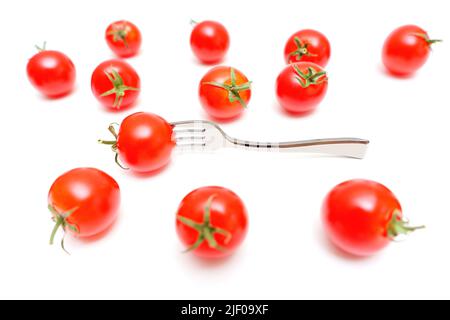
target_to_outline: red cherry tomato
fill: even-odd
[[[284,54],[286,63],[305,62],[311,62],[323,67],[327,66],[331,52],[331,47],[327,38],[321,33],[315,30],[307,29],[296,32],[289,38],[285,46]]]
[[[48,197],[49,208],[52,214],[55,225],[50,242],[52,245],[56,233],[60,227],[63,231],[78,237],[90,237],[100,233],[109,227],[116,219],[120,202],[120,190],[116,181],[111,177],[105,173],[97,169],[91,168],[77,168],[63,174],[54,182],[50,189]],[[62,245],[64,249],[64,241]]]
[[[40,52],[33,56],[29,61],[27,65],[27,71],[28,77],[33,86],[44,95],[53,98],[65,96],[73,90],[75,84],[76,72],[73,62],[64,54],[57,51],[45,50],[45,45],[43,49],[39,48]]]
[[[117,134],[113,125],[109,127],[110,132],[113,134],[116,140],[110,141],[106,141],[100,140],[99,142],[103,144],[111,145],[113,150],[116,154],[116,163],[123,168],[143,173],[155,171],[164,167],[170,160],[171,153],[176,142],[172,139],[172,126],[162,118],[154,114],[148,113],[140,112],[131,115],[125,118],[120,126],[119,133]],[[120,162],[122,162],[127,168],[123,167]]]
[[[332,242],[338,247],[351,254],[359,256],[369,256],[374,254],[388,245],[392,239],[401,234],[406,234],[423,227],[410,227],[403,217],[401,206],[394,194],[386,187],[376,182],[367,180],[350,180],[335,187],[327,196],[324,202],[322,211],[325,230]]]
[[[105,33],[105,38],[108,45],[113,52],[118,56],[124,58],[135,56],[139,51],[142,41],[141,34],[137,26],[128,21],[122,20],[121,21],[117,21],[109,25]]]
[[[202,62],[206,64],[212,64],[222,61],[229,48],[229,35],[225,27],[220,23],[213,21],[205,21],[200,23],[196,23],[191,34],[190,43],[192,49],[196,57]]]
[[[93,72],[91,80],[91,88],[94,95],[103,106],[116,110],[128,108],[135,102],[139,94],[140,88],[140,79],[136,71],[127,63],[121,60],[109,60],[100,64]]]
[[[216,119],[225,120],[232,119],[240,116],[249,103],[251,96],[251,83],[243,73],[236,69],[230,67],[220,66],[214,68],[207,72],[200,82],[199,87],[199,92],[200,102],[209,115]]]
[[[384,44],[382,55],[383,62],[388,71],[395,75],[407,75],[415,72],[425,64],[429,56],[431,49],[431,45],[441,40],[431,40],[426,32],[422,29],[413,25],[406,25],[396,29],[389,35]]]
[[[287,112],[295,114],[305,114],[313,111],[323,99],[326,93],[328,85],[328,80],[326,72],[319,66],[313,63],[307,62],[299,62],[287,66],[278,76],[276,84],[276,93],[279,103]]]
[[[195,190],[188,194],[182,201],[178,209],[176,226],[179,237],[182,242],[187,248],[188,252],[192,251],[196,255],[203,258],[222,258],[230,255],[235,252],[242,243],[247,233],[248,227],[248,219],[246,209],[241,199],[233,192],[227,189],[220,187],[204,187]]]

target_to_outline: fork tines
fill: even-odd
[[[177,145],[181,147],[204,147],[206,144],[206,135],[205,137],[206,129],[204,128],[186,127],[180,126],[182,125],[178,125],[173,127],[173,138]]]

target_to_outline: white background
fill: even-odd
[[[2,24],[0,71],[1,136],[0,267],[0,298],[222,298],[226,299],[375,298],[450,298],[449,215],[449,110],[450,32],[447,1],[270,1],[137,1],[92,1],[88,2],[42,1],[9,1],[0,12]],[[206,118],[196,97],[198,81],[208,68],[195,62],[189,46],[190,18],[197,20],[212,19],[220,21],[230,30],[232,44],[225,63],[241,70],[253,81],[253,96],[244,118],[223,126],[230,135],[245,139],[274,140],[351,136],[371,139],[371,145],[366,160],[307,158],[291,155],[248,153],[236,150],[212,154],[177,155],[167,169],[156,176],[140,177],[121,171],[114,163],[111,150],[96,143],[98,138],[108,138],[107,125],[137,111],[152,111],[171,121]],[[404,242],[393,244],[378,256],[367,259],[355,259],[338,252],[325,240],[320,223],[320,209],[323,198],[334,185],[351,178],[370,178],[386,184],[398,197],[412,222],[427,225],[427,229],[412,235]],[[120,219],[106,236],[96,241],[67,240],[72,256],[66,255],[58,246],[50,247],[48,241],[52,225],[47,208],[47,192],[54,179],[65,171],[80,166],[98,167],[111,175],[120,183],[123,197]],[[242,197],[249,211],[250,231],[244,245],[235,256],[225,261],[209,263],[184,254],[175,232],[175,211],[182,198],[193,189],[204,185],[220,185],[232,189]],[[280,112],[275,101],[274,84],[278,72],[284,67],[283,52],[285,40],[294,32],[303,28],[315,28],[326,34],[332,45],[332,55],[328,70],[330,79],[328,95],[316,113],[305,118],[291,118]],[[96,64],[113,57],[102,36],[109,22],[128,18],[140,27],[144,40],[141,55],[129,60],[142,77],[142,92],[138,106],[123,113],[111,113],[101,108],[90,92],[90,76]],[[380,52],[384,39],[394,28],[407,23],[419,24],[433,36],[449,40],[436,46],[426,66],[412,78],[396,79],[386,75],[381,67]],[[41,44],[46,39],[49,49],[61,50],[71,57],[77,68],[77,89],[71,96],[59,100],[45,100],[28,83],[25,70],[28,59],[35,53],[34,44]]]

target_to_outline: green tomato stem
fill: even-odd
[[[401,218],[401,212],[399,211],[395,211],[390,222],[388,226],[388,237],[391,239],[395,239],[397,236],[402,235],[406,235],[420,229],[425,229],[425,226],[409,226],[409,222]]]
[[[223,252],[227,250],[219,245],[215,239],[214,234],[218,233],[226,237],[225,243],[229,243],[232,239],[232,235],[229,231],[222,229],[214,227],[211,223],[211,208],[212,202],[216,195],[212,195],[208,200],[204,210],[203,222],[199,223],[185,217],[179,216],[177,218],[180,222],[198,232],[198,237],[196,241],[185,251],[186,253],[195,250],[202,245],[205,240],[209,247],[217,250]]]

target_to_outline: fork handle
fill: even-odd
[[[334,139],[318,139],[288,142],[274,143],[269,143],[253,142],[236,139],[230,139],[229,141],[232,146],[251,150],[262,150],[267,151],[300,153],[324,155],[362,159],[365,155],[369,142],[368,140],[353,138],[338,138]]]

